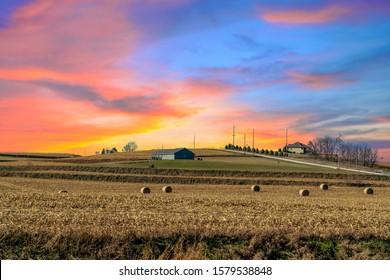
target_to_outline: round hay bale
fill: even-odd
[[[364,191],[365,194],[369,195],[373,195],[374,193],[373,189],[371,188],[365,188]]]
[[[329,189],[329,185],[324,183],[325,184],[321,184],[320,187],[320,189],[324,190],[328,190]]]
[[[146,187],[142,187],[144,188],[141,188],[141,193],[146,194],[150,193],[151,192],[150,188]]]
[[[58,192],[59,194],[64,193],[68,193],[68,191],[66,190],[61,190]]]
[[[260,190],[260,186],[256,185],[253,185],[251,188],[251,190],[255,192],[259,192]]]
[[[162,188],[163,192],[167,193],[171,193],[172,191],[172,187],[170,186],[165,186]]]
[[[309,190],[305,189],[301,189],[299,192],[300,196],[309,196]]]

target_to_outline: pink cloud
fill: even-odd
[[[173,7],[184,6],[194,1],[195,0],[142,0],[142,4],[151,5],[166,6]]]
[[[63,82],[74,83],[95,84],[99,84],[100,82],[109,80],[109,77],[103,73],[96,73],[92,74],[87,72],[81,73],[70,73],[59,71],[53,71],[44,69],[36,68],[5,69],[0,69],[0,78],[8,80],[19,81],[30,81],[49,80],[53,80]]]
[[[115,64],[132,50],[137,33],[126,18],[126,14],[117,7],[122,1],[62,1],[38,0],[23,6],[13,13],[10,26],[4,29],[0,29],[0,37],[3,41],[0,45],[0,53],[3,67],[14,68],[24,67],[45,69],[53,71],[74,72],[90,71],[91,74],[98,72],[108,72]]]
[[[169,94],[154,86],[138,86],[131,78],[134,69],[122,69],[116,66],[117,62],[124,58],[129,59],[137,44],[137,37],[140,32],[126,17],[125,13],[117,5],[130,3],[118,0],[84,1],[60,1],[38,0],[23,6],[13,13],[10,26],[0,29],[0,121],[3,125],[1,129],[0,145],[3,151],[58,151],[74,146],[81,146],[123,135],[142,133],[163,128],[162,123],[168,116],[172,118],[186,118],[198,112],[197,108],[189,106],[184,110],[172,104]]]
[[[390,149],[388,148],[384,148],[382,149],[378,149],[379,155],[379,161],[384,162],[390,163]]]
[[[351,9],[346,7],[335,5],[316,10],[280,10],[266,11],[259,16],[264,20],[271,23],[299,24],[320,24],[339,20],[348,15],[351,14]]]
[[[373,118],[373,121],[381,123],[390,123],[390,116],[380,116]]]
[[[180,84],[184,94],[188,96],[222,96],[220,95],[226,96],[232,93],[235,89],[235,87],[226,83],[221,82],[213,79],[203,79],[189,78],[180,83]]]
[[[343,81],[338,75],[334,74],[305,74],[297,72],[291,71],[286,73],[291,79],[291,81],[302,85],[303,87],[311,89],[318,90],[335,87],[335,86],[339,85],[348,84],[352,82],[353,81]]]

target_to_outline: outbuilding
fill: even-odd
[[[181,159],[194,160],[195,155],[196,154],[186,148],[179,148],[175,149],[166,149],[157,151],[152,154],[151,158],[154,160],[174,160]]]
[[[115,147],[111,149],[107,148],[103,148],[101,155],[102,154],[108,154],[117,153],[117,149]]]

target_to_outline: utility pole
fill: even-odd
[[[246,133],[244,133],[244,146],[243,147],[244,155],[246,155]]]
[[[286,147],[285,145],[286,153],[287,158],[288,156],[288,147],[287,149],[288,141],[288,127],[286,130]]]
[[[254,156],[254,129],[253,127],[252,136],[252,153]]]
[[[194,134],[193,148],[195,149],[195,139],[196,139]]]
[[[358,161],[359,153],[359,149],[357,149],[356,156],[356,170],[358,167]]]
[[[235,140],[235,125],[233,125],[233,135],[232,133],[233,139],[233,144],[232,142],[233,146],[234,147],[235,142],[234,144]]]
[[[339,131],[339,136],[335,139],[337,139],[338,151],[337,150],[338,163],[338,169],[340,169],[340,146],[342,145],[340,145],[342,141],[341,138],[342,135],[341,135]]]

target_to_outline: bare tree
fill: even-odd
[[[125,152],[132,152],[137,150],[138,146],[136,142],[135,141],[131,141],[129,142],[124,146],[122,151]]]
[[[354,163],[355,158],[354,154],[354,150],[355,148],[353,144],[348,142],[346,143],[342,143],[341,148],[341,155],[342,161],[347,162],[351,163],[350,164]]]
[[[325,136],[327,137],[322,138],[321,143],[321,147],[326,160],[330,161],[334,154],[336,149],[337,141],[336,139],[329,136]]]
[[[320,138],[316,138],[309,142],[307,146],[309,147],[309,153],[310,153],[317,159],[321,154],[321,140]]]
[[[313,155],[316,159],[323,157],[328,160],[335,160],[338,154],[343,162],[348,162],[351,164],[373,167],[377,161],[378,157],[378,151],[371,148],[367,143],[355,144],[341,141],[339,138],[333,138],[328,136],[321,138],[316,138],[308,142],[307,146],[309,147],[309,153]]]
[[[370,149],[370,152],[368,156],[368,162],[370,167],[374,167],[376,162],[377,162],[378,158],[378,151],[375,149]]]
[[[370,148],[367,144],[362,144],[358,145],[358,153],[360,161],[359,162],[361,165],[366,166],[372,167],[374,166],[376,162],[378,157],[378,153],[377,150],[374,150]]]

